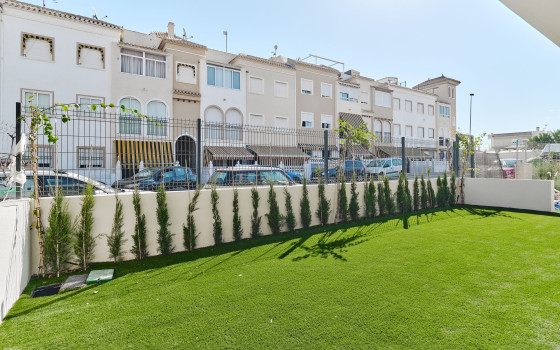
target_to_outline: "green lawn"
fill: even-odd
[[[0,327],[0,348],[190,348],[290,349],[347,348],[560,348],[560,216],[463,207],[448,211],[433,211],[410,217],[405,225],[398,219],[379,219],[252,240],[165,257],[151,258],[141,263],[125,262],[116,266],[116,280],[51,297],[28,299],[32,288],[45,281],[33,281]],[[99,264],[95,268],[107,268],[113,264]]]

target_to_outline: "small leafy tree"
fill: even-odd
[[[405,212],[409,212],[412,211],[412,198],[409,186],[409,181],[406,173],[405,172],[403,177],[404,187],[404,194],[405,208]]]
[[[442,192],[443,190],[442,199],[443,205],[444,207],[448,207],[449,205],[449,193],[450,193],[448,185],[448,180],[446,171],[445,170],[443,175],[442,182]]]
[[[347,197],[345,181],[344,174],[341,175],[341,180],[339,196],[338,215],[340,219],[340,220],[344,222],[348,220],[348,201]]]
[[[330,201],[326,199],[324,179],[320,176],[318,178],[318,207],[316,213],[320,221],[322,226],[326,226],[328,224],[330,212]]]
[[[385,193],[384,186],[382,182],[378,182],[377,187],[378,191],[377,192],[377,196],[379,211],[379,215],[382,216],[386,214],[387,213],[386,209],[385,198]]]
[[[241,240],[242,238],[243,231],[240,214],[239,213],[239,207],[238,190],[234,188],[233,207],[233,232],[234,240],[237,241]]]
[[[269,213],[265,214],[267,218],[268,224],[270,228],[273,235],[277,235],[280,234],[281,228],[283,224],[284,220],[283,214],[281,215],[272,180],[270,182],[269,195],[268,201],[269,207]]]
[[[196,225],[194,217],[194,212],[198,209],[197,204],[200,193],[200,189],[197,189],[194,194],[187,208],[187,221],[186,225],[187,226],[183,225],[183,232],[184,246],[187,251],[193,251],[196,247],[196,240],[198,236]]]
[[[422,173],[421,178],[421,183],[420,181],[421,186],[420,197],[420,201],[421,209],[425,209],[428,208],[428,193],[426,185],[426,182],[424,178],[424,176]]]
[[[288,188],[284,188],[285,206],[286,210],[286,214],[285,221],[289,232],[293,232],[295,230],[296,224],[296,219],[295,215],[293,211],[292,202],[292,198],[290,192],[286,189]]]
[[[354,221],[358,220],[360,215],[359,214],[360,208],[358,200],[358,196],[356,180],[356,175],[354,174],[352,178],[351,185],[351,194],[349,208],[349,212],[351,220]],[[363,182],[366,183],[368,182]]]
[[[300,214],[301,222],[302,226],[304,229],[309,227],[311,223],[312,217],[310,206],[310,203],[308,195],[307,181],[305,177],[303,179],[303,184],[302,197],[300,201]]]
[[[123,228],[124,224],[123,206],[122,203],[118,197],[117,192],[115,192],[115,212],[113,218],[113,222],[111,232],[107,237],[107,244],[109,248],[110,256],[113,260],[116,263],[122,259],[122,246],[125,241]]]
[[[93,213],[93,209],[95,201],[93,185],[88,183],[82,199],[82,206],[80,212],[79,220],[76,226],[76,229],[74,243],[74,252],[78,259],[78,264],[83,271],[86,271],[90,264],[90,262],[93,256],[93,250],[95,246],[95,239],[92,234],[92,230],[94,221]]]
[[[438,175],[436,184],[437,190],[436,198],[437,206],[440,207],[444,207],[444,203],[445,199],[444,191],[442,185],[442,181],[440,176]]]
[[[252,188],[251,191],[251,195],[253,210],[251,220],[251,236],[254,238],[260,236],[260,229],[261,221],[262,217],[259,214],[258,210],[260,198],[259,194],[256,188]]]
[[[136,260],[142,260],[148,256],[146,241],[146,235],[147,231],[146,226],[146,221],[145,214],[142,213],[141,206],[141,201],[139,191],[136,185],[133,195],[133,205],[135,213],[135,228],[133,236],[132,234],[133,242],[133,246],[131,251],[135,256]]]
[[[418,179],[418,175],[416,175],[413,187],[413,207],[414,211],[418,211],[421,208],[420,203],[420,188]]]
[[[459,144],[460,152],[459,161],[461,165],[461,178],[459,184],[459,199],[462,204],[464,204],[464,195],[465,197],[464,188],[465,184],[464,180],[466,172],[473,170],[478,170],[470,167],[470,159],[471,155],[474,155],[476,149],[482,145],[483,139],[486,134],[484,133],[476,137],[472,136],[472,137],[467,134],[461,133],[456,133],[459,138]]]
[[[451,174],[449,192],[449,197],[448,202],[450,206],[454,206],[456,203],[457,198],[456,191],[456,177],[455,172],[452,172]]]
[[[384,202],[386,210],[384,211],[389,215],[393,215],[395,211],[395,203],[393,197],[392,192],[390,188],[389,181],[388,177],[385,177],[383,181],[384,185],[384,190],[383,188],[384,196]]]
[[[157,196],[156,194],[157,205],[156,214],[159,227],[158,232],[158,236],[157,240],[159,245],[158,249],[163,255],[167,255],[171,254],[174,250],[174,246],[172,244],[172,238],[173,234],[169,230],[170,223],[169,222],[169,216],[165,188],[163,183],[158,187]]]
[[[44,243],[45,245],[45,258],[47,266],[49,270],[55,272],[57,277],[60,277],[62,270],[63,272],[65,262],[70,258],[70,248],[73,230],[74,229],[68,208],[68,204],[64,199],[62,192],[59,189],[55,194],[54,200],[52,202],[48,218],[49,225],[46,231]]]
[[[211,201],[213,220],[213,236],[215,245],[221,245],[223,242],[222,221],[218,210],[219,196],[215,185],[212,185],[211,194]]]

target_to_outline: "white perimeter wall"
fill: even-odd
[[[31,276],[30,258],[29,225],[29,216],[30,211],[29,200],[19,200],[0,203],[0,324],[6,315],[11,307],[16,302],[26,286]]]

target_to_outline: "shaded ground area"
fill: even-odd
[[[0,327],[0,348],[266,348],[531,348],[555,348],[560,346],[560,292],[559,253],[560,245],[559,216],[467,207],[444,211],[429,211],[406,218],[383,218],[256,239],[136,262],[96,264],[95,269],[115,268],[115,279],[102,285],[93,285],[54,296],[30,299],[29,294],[35,286],[58,281],[33,280]]]

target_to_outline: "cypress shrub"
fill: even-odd
[[[217,246],[222,244],[223,242],[222,221],[218,210],[219,196],[216,189],[216,185],[213,185],[211,191],[211,197],[212,213],[214,222],[213,223],[213,235],[214,241]]]
[[[133,203],[135,214],[135,232],[132,236],[133,240],[133,246],[130,253],[134,254],[136,259],[141,260],[148,256],[146,241],[146,221],[145,214],[142,213],[140,196],[137,185],[133,195]]]
[[[260,228],[262,216],[259,216],[258,210],[260,198],[259,194],[256,188],[252,188],[251,191],[251,195],[253,210],[251,220],[251,237],[255,238],[256,237],[260,236]]]
[[[79,267],[84,271],[86,271],[90,264],[90,262],[93,257],[93,250],[95,246],[95,239],[92,235],[92,229],[94,221],[93,210],[95,199],[93,185],[88,182],[84,195],[81,199],[82,203],[79,219],[76,228],[74,244],[74,252],[78,260]]]
[[[437,188],[436,200],[438,208],[439,207],[443,207],[445,199],[444,198],[444,192],[443,190],[441,177],[438,175],[436,184]]]
[[[197,207],[197,203],[200,193],[200,189],[197,189],[194,194],[188,206],[187,211],[187,224],[183,226],[183,234],[184,246],[187,251],[193,251],[196,247],[196,240],[198,236],[196,225],[194,218],[194,212],[199,209]]]
[[[385,196],[384,191],[384,187],[382,182],[378,182],[377,187],[377,198],[379,210],[379,215],[382,216],[386,214]]]
[[[276,235],[280,234],[281,226],[282,228],[284,218],[280,213],[280,211],[272,181],[270,181],[269,196],[268,200],[269,208],[269,213],[265,214],[267,218],[268,224],[270,228],[273,235]]]
[[[456,191],[456,176],[454,172],[451,173],[449,192],[449,199],[448,201],[450,206],[454,206],[456,203],[457,198]]]
[[[285,219],[287,227],[289,232],[293,232],[295,230],[296,224],[296,219],[295,215],[293,211],[292,202],[292,198],[290,192],[286,189],[288,188],[284,188],[285,205],[286,211],[286,217]]]
[[[58,189],[52,202],[48,218],[49,227],[46,229],[44,237],[45,258],[45,262],[48,269],[53,272],[59,277],[64,269],[64,263],[70,259],[70,251],[72,240],[72,236],[74,228],[72,222],[70,214],[68,210],[68,204],[64,199],[62,192]]]
[[[170,223],[169,222],[169,216],[167,203],[166,198],[166,193],[165,188],[163,183],[159,186],[156,197],[157,201],[157,211],[156,211],[159,228],[157,241],[159,246],[158,249],[163,255],[167,255],[171,254],[174,250],[174,246],[172,244],[172,238],[173,234],[169,230]]]
[[[386,208],[385,212],[389,215],[393,215],[395,211],[395,204],[392,193],[390,188],[389,181],[388,177],[385,177],[383,181],[384,185],[384,203]]]
[[[397,191],[396,192],[396,197],[397,207],[399,211],[399,212],[404,213],[406,212],[405,203],[405,195],[403,181],[403,173],[400,173],[399,175]]]
[[[428,208],[428,194],[426,184],[423,173],[421,176],[421,190],[420,199],[421,209],[425,209]]]
[[[318,202],[319,204],[316,213],[320,221],[322,226],[326,226],[328,223],[330,211],[330,201],[326,197],[325,190],[325,186],[324,182],[323,177],[319,176],[318,181]]]
[[[444,207],[448,207],[449,205],[449,193],[448,180],[446,171],[445,170],[443,175],[442,182],[442,192],[443,190],[442,199],[443,205]]]
[[[351,185],[351,195],[349,207],[349,214],[352,221],[354,221],[358,220],[360,215],[359,214],[360,208],[358,200],[358,196],[356,180],[356,175],[354,174],[352,178]]]
[[[375,217],[377,214],[377,207],[376,209],[377,198],[376,189],[373,177],[371,177],[369,181],[370,203],[371,201],[371,217]]]
[[[376,215],[376,203],[377,201],[375,188],[375,184],[372,176],[367,182],[364,182],[364,194],[365,214],[368,219]]]
[[[302,226],[304,229],[309,227],[311,223],[312,217],[310,206],[310,203],[308,195],[307,181],[305,177],[303,179],[303,190],[302,197],[300,201],[300,214]]]
[[[115,191],[115,212],[113,218],[113,222],[111,232],[107,237],[107,243],[109,250],[110,256],[115,263],[122,260],[122,246],[125,241],[123,228],[124,224],[123,207],[122,203],[118,197],[117,193]]]
[[[242,239],[242,236],[243,232],[241,220],[239,212],[239,207],[238,190],[234,188],[233,207],[233,236],[235,241],[238,241]]]
[[[418,177],[416,174],[413,188],[413,205],[414,211],[418,211],[421,207],[420,206],[420,188],[418,178]]]
[[[409,182],[406,172],[403,177],[404,187],[404,194],[405,208],[405,212],[409,212],[412,211],[412,198],[409,186]]]
[[[341,177],[341,184],[339,196],[340,196],[339,200],[339,204],[338,213],[340,220],[344,222],[348,220],[348,202],[346,190],[345,179],[344,174],[342,174]]]

